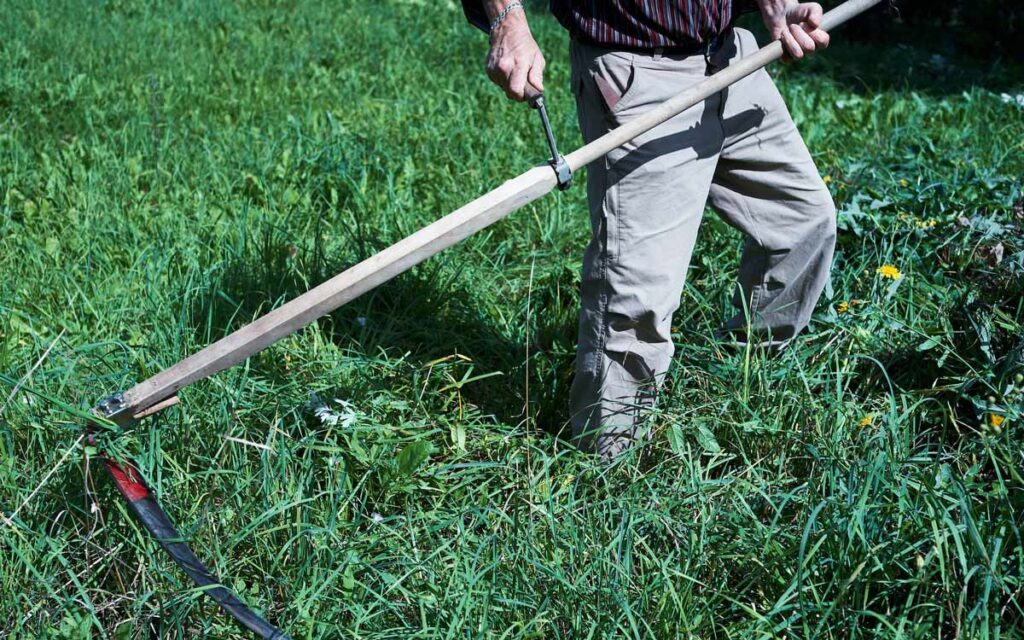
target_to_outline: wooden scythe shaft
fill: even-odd
[[[556,176],[549,165],[533,168],[307,292],[132,388],[124,393],[124,413],[137,416],[156,412],[157,405],[171,406],[171,400],[181,388],[236,364],[352,300],[546,194],[556,186]],[[782,44],[775,41],[751,55],[741,59],[655,108],[567,155],[566,160],[574,172],[772,62],[783,56]],[[877,4],[882,0],[850,0],[824,15],[823,29],[830,30]]]

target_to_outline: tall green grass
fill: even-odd
[[[105,443],[135,458],[175,522],[232,589],[295,637],[1013,638],[1022,636],[1022,281],[1024,274],[1024,110],[1011,98],[1024,92],[1018,68],[933,56],[927,42],[847,47],[837,31],[834,48],[811,63],[777,70],[778,83],[839,204],[841,235],[833,277],[809,333],[779,358],[723,351],[710,334],[727,311],[741,238],[708,215],[675,326],[678,354],[657,414],[653,443],[605,467],[548,434],[564,424],[574,345],[579,261],[587,230],[583,188],[552,195],[236,367],[182,392],[182,404]],[[532,112],[504,100],[482,74],[485,43],[451,2],[16,2],[0,13],[0,514],[0,636],[51,638],[245,637],[198,592],[132,520],[84,445],[82,414],[102,396],[148,376],[543,159],[545,146]],[[579,143],[567,81],[566,37],[552,21],[534,12],[535,31],[549,59],[548,100],[562,147]],[[875,270],[894,265],[903,278],[884,279]]]

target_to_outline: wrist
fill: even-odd
[[[523,5],[523,0],[491,0],[485,3],[485,11],[490,21],[490,25],[489,32],[493,32],[501,25],[513,15],[525,15],[525,9]]]
[[[530,33],[529,27],[525,12],[521,10],[513,10],[504,17],[490,32],[490,38],[492,43],[500,40],[510,35],[517,34],[521,32]]]
[[[482,3],[484,11],[489,21],[493,21],[509,4],[517,3],[517,0],[484,0]]]

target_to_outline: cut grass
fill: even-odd
[[[574,349],[579,258],[587,234],[583,188],[548,197],[239,366],[184,391],[182,404],[107,443],[134,457],[182,532],[230,587],[296,638],[371,637],[1019,637],[1021,625],[1022,349],[1024,110],[991,92],[955,60],[943,72],[925,49],[844,46],[838,32],[833,50],[808,64],[777,70],[778,83],[837,200],[842,231],[833,279],[809,333],[778,359],[722,351],[709,335],[727,311],[740,239],[713,216],[707,217],[676,323],[677,358],[656,417],[654,442],[606,469],[545,433],[563,424]],[[541,160],[545,149],[532,113],[506,102],[482,74],[484,39],[464,26],[456,4],[389,1],[376,3],[14,3],[0,15],[1,191],[0,362],[6,402],[0,420],[0,511],[0,635],[15,637],[245,637],[200,594],[132,521],[82,445],[83,413],[105,394],[142,379]],[[568,91],[564,33],[537,14],[534,27],[550,62],[548,100],[562,147],[579,143]],[[875,274],[884,263],[905,274],[895,282]],[[880,58],[888,61],[885,77],[868,74]]]

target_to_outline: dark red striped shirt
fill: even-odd
[[[750,7],[747,0],[550,0],[551,11],[562,25],[567,28],[573,37],[587,43],[611,48],[650,49],[658,47],[689,47],[703,44],[728,28],[735,14]]]

